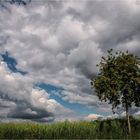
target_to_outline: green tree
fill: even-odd
[[[140,105],[140,62],[138,57],[134,55],[127,52],[119,52],[113,53],[112,49],[108,51],[108,53],[107,57],[102,57],[101,61],[98,66],[99,68],[99,72],[96,78],[92,78],[91,80],[91,84],[100,100],[103,101],[107,102],[112,105],[112,112],[115,113],[114,110],[116,107],[120,105],[125,108],[127,121],[128,125],[128,131],[130,135],[131,133],[131,127],[129,113],[129,108],[135,106],[139,107]]]

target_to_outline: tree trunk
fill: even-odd
[[[131,136],[131,126],[130,119],[128,111],[128,105],[126,103],[126,116],[128,127],[128,131]]]

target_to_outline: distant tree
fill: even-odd
[[[101,61],[98,66],[99,68],[99,73],[97,77],[91,79],[91,84],[94,88],[97,95],[101,101],[108,101],[108,103],[112,104],[112,112],[115,113],[114,110],[117,106],[122,105],[125,109],[126,113],[126,117],[128,125],[128,131],[130,135],[131,133],[131,126],[130,121],[129,110],[132,106],[136,106],[139,107],[140,105],[140,62],[138,57],[134,55],[127,52],[119,52],[113,53],[112,49],[108,51],[108,53],[107,57],[102,57]]]

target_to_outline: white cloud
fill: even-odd
[[[103,116],[96,114],[89,114],[88,117],[87,115],[85,119],[90,120],[95,120],[103,118]]]
[[[97,96],[88,95],[88,97],[86,94],[82,96],[81,94],[77,94],[80,92],[76,91],[78,92],[76,93],[65,91],[62,92],[63,97],[61,97],[65,100],[69,101],[71,103],[76,103],[74,102],[78,103],[87,105],[87,104],[92,106],[95,105],[96,107],[98,100]]]
[[[28,72],[28,75],[23,76],[17,73],[11,73],[3,61],[0,67],[0,76],[1,80],[0,85],[1,97],[8,96],[9,102],[24,100],[28,101],[34,107],[46,110],[54,110],[51,112],[55,113],[57,107],[61,108],[62,114],[65,112],[63,107],[54,100],[50,100],[48,95],[45,91],[37,89],[33,89],[33,85],[38,82],[41,83],[48,83],[54,85],[63,87],[65,91],[63,99],[67,100],[71,102],[76,102],[94,106],[96,103],[99,109],[110,111],[99,104],[99,100],[95,97],[95,93],[91,90],[90,81],[91,76],[95,76],[98,71],[96,65],[99,61],[101,56],[104,55],[107,49],[112,48],[122,50],[128,50],[137,54],[138,56],[140,51],[138,46],[140,45],[139,39],[140,35],[139,28],[140,30],[140,21],[139,17],[140,11],[140,6],[134,0],[124,0],[106,1],[98,0],[90,1],[92,0],[82,1],[78,0],[76,1],[72,0],[66,1],[33,1],[27,6],[11,5],[7,3],[6,6],[8,10],[3,10],[0,14],[0,52],[3,53],[7,50],[12,58],[13,56],[17,61],[17,68],[21,69]],[[24,113],[37,111],[26,106],[27,112]],[[37,101],[38,105],[35,105]]]
[[[135,113],[136,116],[140,116],[140,111],[139,111]]]
[[[33,119],[37,118],[41,120],[43,117],[47,117],[56,115],[60,116],[64,114],[66,114],[72,112],[71,110],[67,109],[58,103],[54,100],[49,98],[49,94],[45,91],[40,89],[34,89],[33,86],[33,79],[28,75],[24,76],[20,74],[10,72],[5,63],[1,61],[0,68],[0,77],[2,81],[0,83],[0,97],[1,97],[0,101],[1,107],[0,116],[5,118],[9,117],[18,118],[29,119]]]

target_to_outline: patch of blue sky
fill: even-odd
[[[27,74],[27,72],[20,70],[16,68],[17,62],[13,57],[9,56],[9,53],[7,51],[3,54],[0,54],[2,58],[2,59],[7,65],[10,70],[14,73],[19,73],[23,75]]]
[[[86,115],[90,114],[94,113],[92,114],[97,114],[103,115],[105,116],[110,114],[107,112],[100,112],[98,108],[96,106],[94,107],[90,107],[87,105],[82,104],[78,103],[72,103],[68,101],[63,99],[63,94],[61,93],[65,90],[61,87],[58,87],[53,85],[42,83],[40,84],[36,84],[36,86],[47,91],[50,96],[50,98],[55,100],[59,103],[65,107],[70,109],[80,114],[81,115]]]

